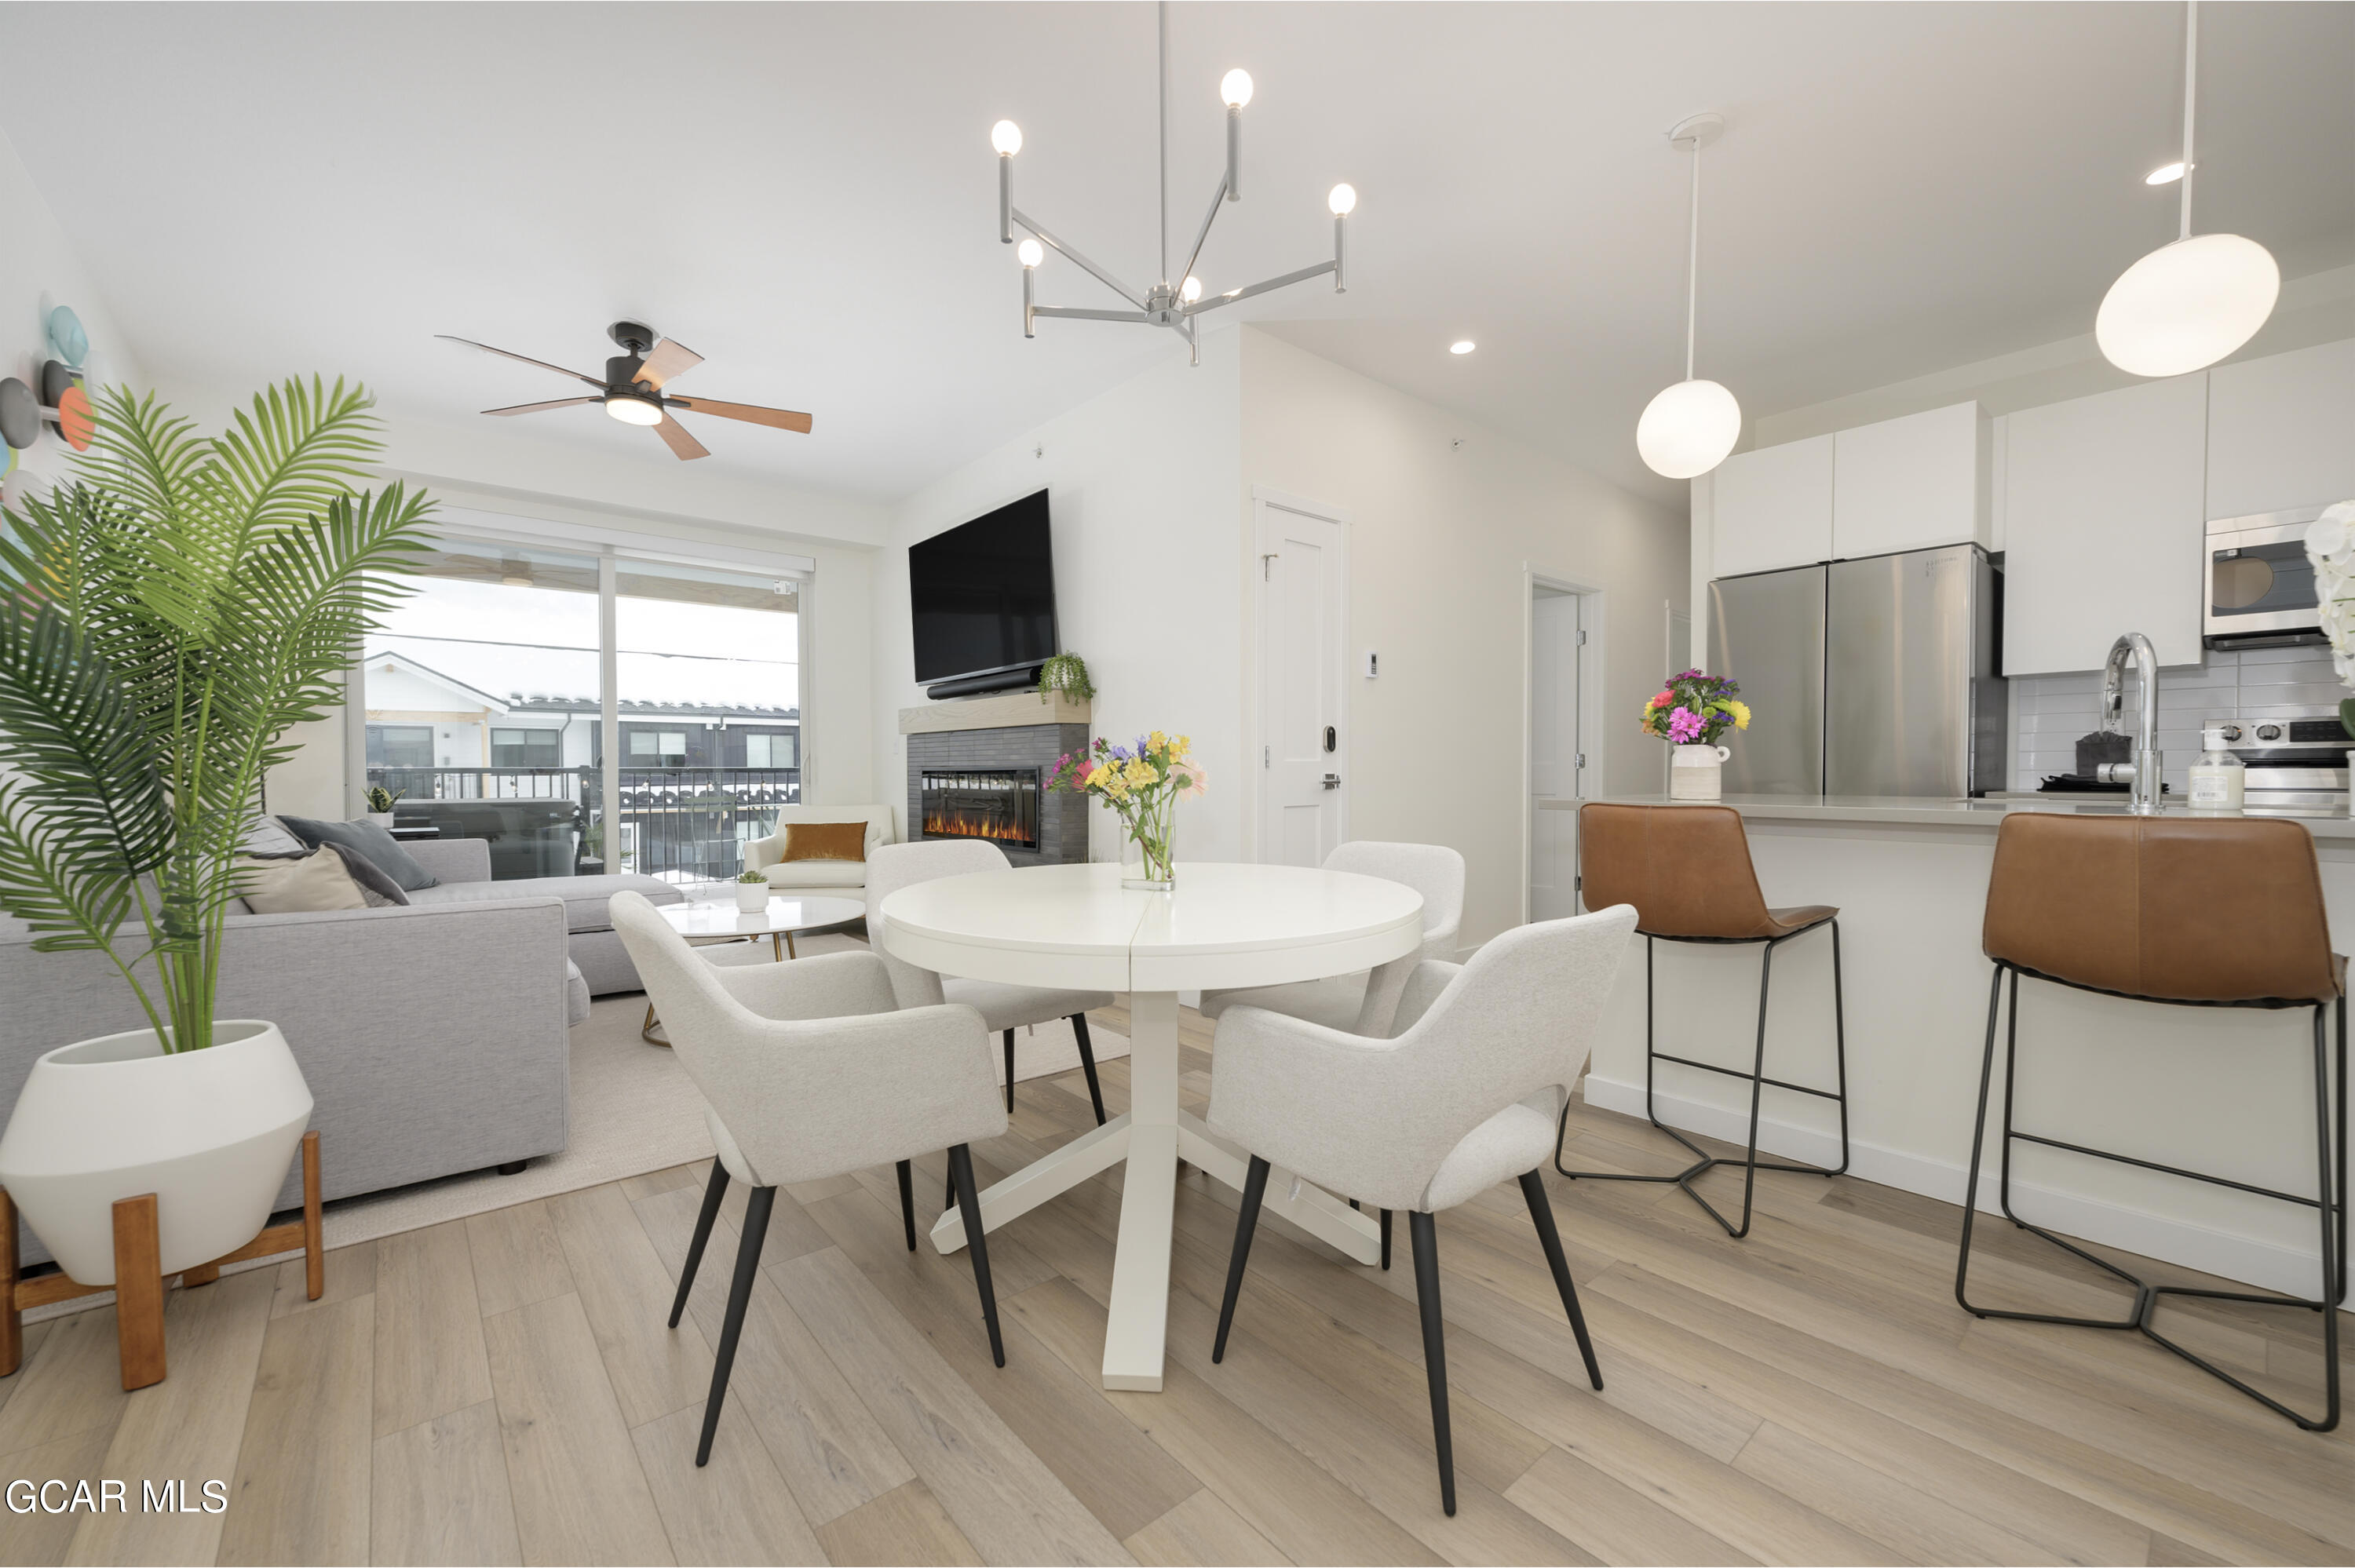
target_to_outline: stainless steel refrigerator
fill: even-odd
[[[1717,579],[1709,588],[1709,669],[1737,682],[1754,715],[1750,730],[1729,737],[1723,787],[1732,793],[1957,797],[2003,789],[2007,699],[1997,645],[2000,571],[1977,546],[1958,546]]]

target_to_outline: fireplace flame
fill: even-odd
[[[1025,842],[1026,836],[1018,823],[996,814],[935,808],[925,815],[922,830],[926,837],[959,836],[1014,842]]]

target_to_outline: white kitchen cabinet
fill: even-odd
[[[2207,518],[2238,517],[2355,498],[2355,338],[2216,367],[2209,373]]]
[[[1831,556],[1850,558],[1968,543],[1989,546],[1989,422],[1974,401],[1840,431],[1835,436]]]
[[[1730,456],[1713,473],[1713,541],[1710,577],[1720,577],[1820,562],[1832,555],[1834,436],[1827,435]]]
[[[2016,675],[2099,669],[2116,636],[2136,630],[2150,637],[2161,665],[2196,664],[2200,658],[2208,378],[2204,374],[2155,381],[2105,394],[2011,413],[2007,420],[2004,673]]]

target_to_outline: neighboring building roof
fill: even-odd
[[[389,662],[418,678],[432,681],[496,713],[598,713],[598,654],[592,651],[379,634],[368,638],[366,662],[372,667]],[[617,705],[623,715],[657,715],[719,721],[734,718],[777,723],[799,721],[798,705],[782,705],[762,700],[774,683],[774,668],[693,656],[623,652],[617,657],[623,690],[670,692],[677,696],[643,699],[624,698]]]

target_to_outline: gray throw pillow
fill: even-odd
[[[363,821],[343,822],[284,816],[278,819],[291,833],[311,847],[331,842],[347,847],[379,868],[400,889],[410,892],[438,885],[439,882],[402,848],[381,825]]]
[[[288,832],[272,816],[258,814],[248,822],[242,839],[243,853],[259,856],[277,856],[306,852],[310,847]]]

